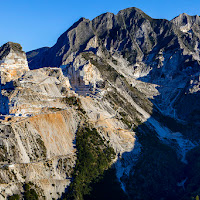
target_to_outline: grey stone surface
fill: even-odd
[[[117,155],[113,162],[116,169],[116,174],[123,190],[128,193],[130,199],[178,199],[198,194],[198,187],[195,191],[191,189],[193,182],[198,183],[198,176],[192,176],[191,171],[198,170],[198,158],[193,159],[197,153],[191,153],[195,148],[199,149],[200,111],[199,95],[200,77],[199,66],[200,62],[199,35],[200,22],[199,17],[182,14],[170,21],[163,19],[153,19],[137,8],[128,8],[115,15],[111,13],[105,13],[92,20],[82,18],[61,35],[53,47],[37,49],[27,53],[30,69],[25,71],[13,80],[13,85],[6,84],[1,88],[7,113],[1,116],[1,132],[0,137],[1,153],[0,183],[1,198],[6,197],[11,194],[23,192],[22,186],[24,182],[30,181],[42,188],[43,192],[47,199],[59,198],[71,181],[71,173],[76,161],[75,137],[78,127],[85,123],[97,129],[99,133],[113,148]],[[0,55],[6,58],[6,49],[11,47],[9,43],[1,49]],[[187,180],[186,191],[178,187],[183,180]],[[195,166],[190,171],[186,170],[191,166]],[[11,53],[18,54],[15,48]],[[8,69],[13,68],[8,63]],[[72,99],[77,101],[71,103]],[[56,185],[55,189],[52,184]]]

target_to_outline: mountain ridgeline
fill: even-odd
[[[53,66],[59,66],[63,64],[69,64],[67,59],[72,53],[75,57],[85,50],[89,42],[95,36],[95,41],[91,46],[90,48],[97,51],[98,48],[102,48],[112,54],[118,52],[131,62],[131,64],[138,62],[152,62],[152,59],[149,59],[149,54],[155,53],[158,54],[162,49],[165,53],[183,49],[188,52],[196,53],[196,41],[199,41],[199,34],[200,16],[190,16],[186,14],[182,14],[170,21],[163,19],[153,19],[137,8],[129,8],[121,11],[116,15],[109,13],[102,14],[91,21],[87,19],[82,18],[78,21],[59,37],[55,45],[44,52],[42,51],[33,58],[29,64],[30,68]],[[26,54],[29,56],[31,51]]]
[[[162,105],[160,109],[165,110],[165,114],[175,115],[180,119],[193,121],[194,118],[198,118],[199,114],[199,102],[192,99],[198,97],[198,83],[200,59],[199,55],[200,41],[200,18],[198,15],[194,16],[190,16],[184,13],[169,21],[165,19],[153,19],[137,8],[128,8],[120,11],[117,15],[110,13],[102,14],[91,21],[87,19],[82,18],[71,26],[68,30],[59,37],[56,44],[52,47],[39,52],[36,56],[29,57],[32,52],[27,53],[30,69],[34,69],[44,67],[52,67],[64,65],[69,76],[68,69],[75,67],[75,71],[82,65],[81,61],[78,66],[77,60],[85,53],[91,53],[103,59],[116,65],[115,69],[122,74],[131,78],[155,84],[161,86],[158,90],[160,95],[156,100],[158,105]],[[186,102],[193,102],[193,107],[185,107]],[[182,95],[185,89],[185,96]],[[174,95],[176,97],[173,101]],[[168,96],[165,95],[169,92]]]
[[[181,14],[170,21],[163,19],[153,19],[142,11],[136,8],[128,8],[115,13],[105,13],[91,20],[81,18],[59,37],[54,47],[43,47],[26,53],[29,68],[25,65],[27,61],[20,45],[9,42],[0,48],[0,64],[5,73],[1,74],[1,82],[0,157],[0,199],[18,199],[22,198],[43,199],[67,199],[88,200],[92,199],[141,200],[145,199],[149,200],[198,199],[200,194],[199,179],[200,156],[199,152],[200,144],[200,100],[200,17]],[[11,66],[11,60],[18,61]]]

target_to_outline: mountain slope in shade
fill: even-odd
[[[33,57],[35,59],[36,56],[42,56],[40,55],[49,49],[49,47],[43,47],[32,51],[30,51],[26,53],[28,61],[29,61],[29,66],[32,60]]]

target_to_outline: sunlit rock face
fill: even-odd
[[[102,14],[91,21],[86,19],[82,18],[60,36],[56,44],[50,48],[40,48],[27,53],[31,71],[28,70],[25,56],[19,44],[7,43],[0,50],[2,77],[2,93],[0,128],[0,195],[0,199],[16,193],[23,194],[23,184],[30,181],[43,191],[42,195],[49,199],[58,199],[73,180],[73,170],[76,163],[78,147],[76,150],[77,131],[86,125],[96,129],[98,133],[116,153],[112,163],[116,170],[116,175],[124,191],[129,195],[130,199],[179,199],[186,194],[190,195],[187,199],[199,192],[199,188],[193,191],[193,183],[199,186],[198,172],[199,161],[196,155],[198,151],[200,138],[199,133],[200,104],[198,100],[200,96],[200,73],[199,16],[194,17],[183,14],[170,21],[163,19],[153,19],[137,8],[129,8],[121,11],[116,15],[109,13]]]
[[[64,33],[60,36],[55,45],[36,55],[28,59],[31,68],[51,66],[66,66],[66,76],[68,76],[73,88],[82,93],[80,94],[87,94],[89,89],[92,90],[95,85],[95,78],[98,85],[99,79],[98,72],[92,68],[87,66],[88,64],[81,56],[82,53],[90,52],[98,56],[107,62],[120,73],[129,80],[129,82],[140,90],[152,97],[156,94],[161,94],[154,100],[157,106],[167,115],[185,120],[189,116],[184,116],[181,109],[176,103],[175,99],[188,97],[190,87],[190,92],[199,90],[197,81],[198,77],[200,61],[200,16],[190,16],[184,13],[176,17],[170,21],[165,19],[156,19],[152,18],[137,8],[128,8],[118,12],[116,15],[111,13],[105,13],[91,20],[82,18],[73,25]],[[144,82],[148,82],[150,87],[157,87],[157,91],[149,91],[144,88]],[[94,78],[90,77],[90,72],[85,73],[89,68],[92,73]],[[193,109],[187,113],[192,116]],[[189,84],[194,78],[193,85]],[[185,89],[187,95],[183,95]],[[31,55],[30,51],[27,55]]]
[[[22,51],[22,49],[21,45],[16,43],[9,42],[5,44],[0,48],[0,58],[1,76],[1,83],[4,84],[13,80],[15,80],[24,74],[24,72],[25,72],[29,70],[28,63],[27,61],[25,52]]]
[[[66,95],[67,90],[70,90],[70,86],[68,78],[63,76],[62,70],[59,68],[41,68],[43,69],[32,70],[28,71],[20,78],[14,82],[15,88],[12,94],[7,94],[10,103],[9,108],[9,113],[15,115],[20,115],[25,116],[29,115],[38,114],[42,112],[43,110],[56,107],[56,108],[65,109],[66,105],[61,101]]]
[[[42,114],[27,118],[19,117],[17,121],[15,122],[11,119],[12,122],[6,124],[1,122],[0,127],[1,131],[0,138],[0,166],[1,164],[0,173],[0,200],[6,199],[10,195],[18,193],[23,190],[23,184],[26,182],[31,182],[38,186],[42,191],[42,196],[46,196],[46,199],[59,198],[61,194],[70,183],[70,180],[72,172],[76,159],[75,149],[73,143],[78,124],[80,119],[72,109],[67,111],[63,111],[52,113]]]
[[[172,20],[172,21],[175,25],[179,27],[182,32],[187,32],[191,30],[195,30],[196,28],[196,33],[199,28],[198,26],[200,25],[200,17],[198,15],[194,16],[191,16],[185,13],[183,13],[181,14]]]
[[[61,66],[65,76],[69,79],[70,85],[75,92],[82,95],[87,96],[85,95],[92,93],[90,92],[95,92],[95,91],[99,84],[101,84],[103,81],[101,74],[96,66],[91,63],[91,62],[86,60],[81,56],[77,56],[74,61],[74,64],[72,65],[63,65]]]

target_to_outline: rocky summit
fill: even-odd
[[[200,150],[200,100],[200,17],[181,14],[170,21],[163,19],[153,19],[137,8],[130,8],[120,11],[115,15],[111,13],[105,13],[92,20],[82,18],[75,23],[64,33],[60,36],[53,47],[44,47],[25,53],[20,44],[9,42],[3,45],[0,49],[1,84],[0,105],[0,199],[73,199],[82,200],[99,199],[140,200],[147,199],[151,200],[198,199],[200,194],[199,180]]]

